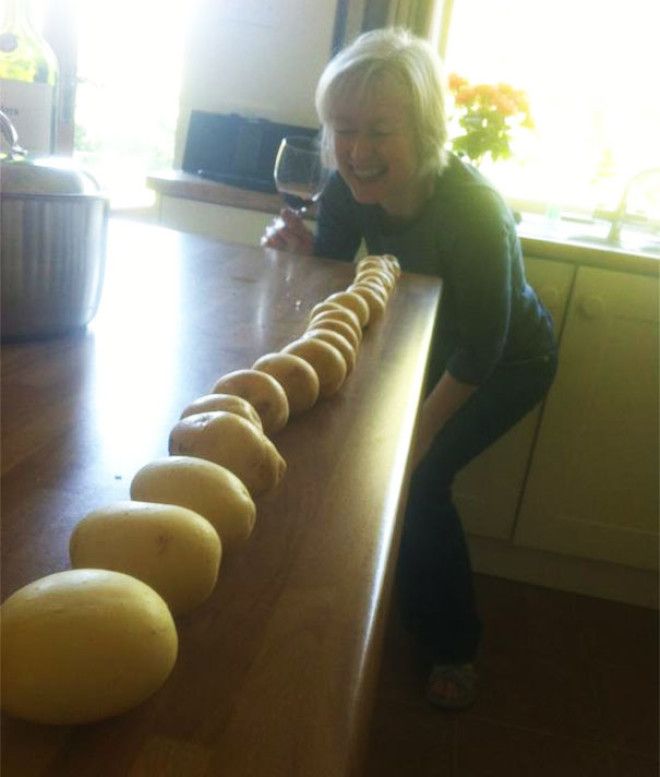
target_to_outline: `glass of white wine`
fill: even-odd
[[[284,196],[288,198],[293,198],[298,207],[294,207],[295,212],[303,218],[320,196],[327,181],[329,171],[323,166],[319,146],[317,139],[301,136],[287,136],[281,141],[275,161],[274,172],[274,177],[277,190]]]

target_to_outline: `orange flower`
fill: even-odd
[[[512,116],[518,112],[518,108],[516,102],[508,96],[500,92],[496,92],[493,98],[493,102],[498,112],[504,116]]]
[[[451,73],[448,78],[448,82],[449,88],[452,92],[458,92],[462,86],[467,86],[468,80],[459,75],[455,73]]]
[[[455,102],[459,105],[467,105],[473,101],[475,97],[476,93],[475,87],[471,87],[466,85],[462,85],[458,90],[455,97]]]

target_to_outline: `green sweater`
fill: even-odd
[[[525,278],[521,249],[512,213],[501,197],[475,169],[452,155],[449,165],[437,179],[433,194],[415,220],[402,224],[393,224],[380,206],[357,204],[342,178],[334,173],[321,198],[315,247],[315,255],[352,262],[363,237],[370,254],[393,254],[398,258],[403,271],[432,275],[443,279],[442,301],[434,335],[427,385],[432,388],[446,368],[459,381],[474,384],[482,384],[497,366],[542,357],[555,349],[551,317]]]

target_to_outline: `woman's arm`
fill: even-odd
[[[462,382],[453,377],[449,372],[445,371],[438,382],[424,401],[421,412],[413,456],[413,464],[415,468],[431,447],[434,438],[440,432],[447,421],[462,406],[479,386]]]

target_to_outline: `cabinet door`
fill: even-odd
[[[530,413],[506,434],[467,466],[457,477],[454,486],[454,498],[465,527],[470,533],[504,539],[511,539],[515,517],[540,415],[540,407]],[[559,338],[565,314],[569,294],[576,268],[571,264],[531,258],[527,258],[525,264],[528,279],[552,314],[556,331]]]
[[[515,534],[517,544],[650,569],[657,567],[658,509],[658,278],[580,267],[563,334],[558,375],[547,399]]]

